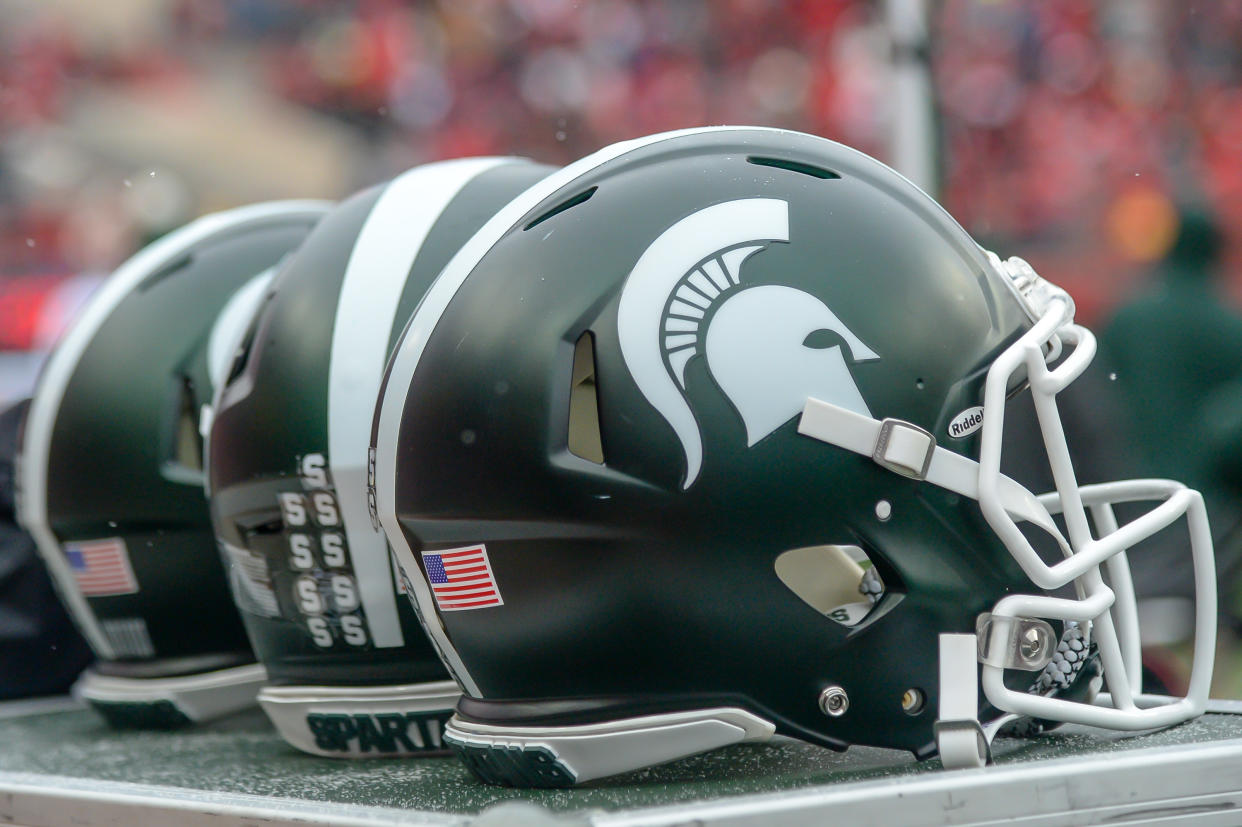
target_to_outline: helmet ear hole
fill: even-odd
[[[884,593],[885,588],[878,572],[862,549],[854,545],[821,545],[788,550],[777,557],[774,566],[778,578],[798,597],[825,616],[845,626],[855,626],[865,618]]]
[[[600,464],[605,462],[600,428],[594,352],[593,335],[587,330],[576,341],[572,371],[568,424],[567,446],[570,452],[579,457]]]

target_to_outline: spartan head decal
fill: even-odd
[[[780,285],[745,286],[741,275],[744,262],[774,242],[789,242],[788,204],[782,200],[755,198],[722,203],[701,210],[673,224],[646,249],[627,278],[618,307],[619,342],[626,365],[643,395],[669,423],[681,441],[687,462],[685,489],[697,478],[702,462],[702,440],[697,421],[684,394],[686,365],[697,355],[704,355],[711,375],[744,421],[749,447],[801,412],[810,396],[871,416],[847,365],[843,344],[855,362],[879,359],[820,299],[802,290]]]

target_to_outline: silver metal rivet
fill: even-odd
[[[891,518],[892,512],[892,507],[890,502],[886,500],[881,500],[876,503],[875,512],[878,519],[883,522],[887,521]]]
[[[823,713],[832,717],[838,717],[842,715],[848,710],[849,704],[848,696],[844,689],[838,686],[829,686],[822,691],[819,700],[819,705]]]
[[[1046,645],[1042,629],[1031,625],[1023,631],[1019,647],[1022,658],[1028,661],[1034,661],[1041,655]]]

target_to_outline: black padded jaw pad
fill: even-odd
[[[0,520],[12,520],[15,513],[15,461],[18,448],[20,430],[30,405],[30,399],[28,398],[0,410]]]
[[[15,461],[21,427],[30,404],[27,398],[0,411],[0,700],[66,692],[75,677],[90,662],[91,654],[53,593],[52,586],[31,538],[15,524]]]

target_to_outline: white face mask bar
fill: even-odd
[[[1054,397],[1085,371],[1096,351],[1092,333],[1073,323],[1074,305],[1066,293],[1038,276],[1021,258],[1003,262],[989,253],[993,266],[1005,277],[1035,325],[996,359],[986,378],[980,462],[936,446],[934,436],[915,425],[894,419],[878,421],[815,399],[808,399],[799,425],[799,432],[872,458],[886,469],[978,500],[986,520],[1030,579],[1046,591],[1073,584],[1076,599],[1031,595],[1008,595],[979,624],[978,654],[967,662],[954,655],[955,673],[980,663],[984,693],[993,706],[1012,714],[1124,730],[1159,729],[1202,714],[1207,700],[1215,645],[1216,591],[1212,542],[1202,495],[1177,482],[1162,480],[1131,480],[1079,487]],[[1142,695],[1139,619],[1125,550],[1186,516],[1196,585],[1196,620],[1192,671],[1186,698]],[[1098,647],[1110,693],[1093,704],[1008,689],[1002,682],[1005,668],[1041,669],[1053,647],[1048,620],[1073,621],[1088,628]],[[1006,395],[1011,379],[1025,368],[1057,490],[1037,497],[999,471]],[[1017,526],[1018,519],[1039,527],[1056,541],[1065,559],[1046,565]],[[958,696],[973,708],[976,682],[973,670],[957,679],[942,674],[941,694]],[[1112,506],[1137,501],[1161,501],[1154,508],[1119,528]],[[1070,537],[1066,540],[1051,517],[1062,513]],[[1066,344],[1073,348],[1054,369],[1047,366],[1061,356]],[[961,703],[953,702],[954,719],[962,717]],[[1099,537],[1093,537],[1088,509]]]
[[[1213,547],[1202,495],[1179,483],[1165,480],[1131,480],[1079,487],[1054,397],[1082,374],[1095,354],[1095,339],[1089,331],[1073,323],[1074,306],[1064,292],[1040,278],[1019,258],[1002,263],[993,256],[993,264],[1008,278],[1036,324],[998,357],[989,371],[985,386],[984,419],[979,466],[979,502],[985,518],[1032,581],[1048,591],[1073,583],[1078,599],[1013,594],[1000,600],[991,612],[994,618],[1039,618],[1091,622],[1110,692],[1110,709],[1007,689],[1003,682],[1003,668],[985,663],[981,677],[986,697],[996,707],[1022,715],[1131,731],[1168,726],[1202,714],[1207,700],[1215,641],[1216,608]],[[1125,550],[1169,526],[1184,515],[1188,525],[1196,588],[1194,657],[1187,697],[1175,700],[1141,693],[1141,660],[1137,612]],[[1056,489],[1038,498],[1050,513],[1062,513],[1069,535],[1069,548],[1061,541],[1066,558],[1052,567],[1042,561],[994,491],[999,484],[1005,396],[1009,381],[1024,367],[1026,371]],[[1112,509],[1117,503],[1160,500],[1156,506],[1119,529]],[[1061,352],[1063,342],[1074,348],[1055,369],[1047,363]],[[1087,510],[1093,516],[1098,539],[1093,536]],[[1105,564],[1111,589],[1098,567]]]

